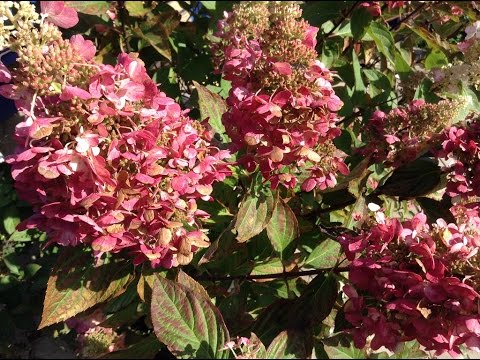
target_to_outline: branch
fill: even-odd
[[[318,269],[311,270],[277,273],[273,274],[251,275],[227,275],[223,276],[207,275],[202,275],[195,277],[195,280],[202,281],[221,281],[244,280],[274,279],[281,278],[291,278],[312,275],[317,275],[332,270],[337,273],[348,271],[348,267],[340,267],[336,268]]]
[[[404,23],[409,20],[420,11],[425,7],[430,4],[426,2],[420,4],[416,9],[411,12],[411,13],[401,20],[391,28],[391,30],[395,30],[399,27]]]

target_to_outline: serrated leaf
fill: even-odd
[[[266,352],[266,359],[307,359],[307,353],[305,345],[305,339],[302,333],[296,331],[290,330],[286,330],[288,331],[283,331],[275,337],[275,338],[269,346]]]
[[[113,262],[96,267],[93,266],[93,255],[77,250],[68,249],[63,251],[53,269],[49,279],[42,314],[42,319],[38,329],[63,321],[84,311],[97,304],[105,301],[124,292],[131,278],[130,273],[131,269],[130,265],[118,262]]]
[[[159,277],[155,279],[152,297],[151,311],[152,321],[157,338],[178,358],[200,358],[209,359],[229,357],[229,351],[220,350],[229,339],[229,334],[219,310],[208,300],[198,297],[195,293],[184,286],[167,279]]]
[[[243,201],[239,209],[234,227],[237,232],[237,240],[240,242],[244,242],[259,234],[267,225],[272,215],[273,207],[273,197],[262,194],[258,194],[256,197],[249,196]]]
[[[326,239],[319,244],[310,254],[303,265],[319,269],[325,269],[332,268],[338,262],[341,247],[339,243],[335,241],[330,239]]]
[[[199,99],[199,107],[201,119],[209,118],[209,123],[215,131],[215,132],[219,134],[223,142],[229,142],[229,137],[225,134],[225,129],[222,122],[222,116],[227,110],[227,106],[225,100],[219,95],[209,90],[195,81],[192,82],[197,90]]]
[[[299,235],[299,228],[297,219],[294,213],[286,203],[280,198],[278,198],[274,207],[271,218],[266,227],[268,237],[274,249],[280,254],[281,258],[285,258],[283,257],[285,251]]]
[[[195,292],[198,297],[208,300],[210,300],[210,297],[208,293],[203,286],[196,281],[182,270],[180,270],[177,276],[177,282],[190,290]]]

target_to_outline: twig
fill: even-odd
[[[127,52],[131,52],[131,49],[129,43],[127,39],[126,26],[125,28],[126,18],[126,14],[125,1],[117,1],[118,8],[119,18],[121,25],[121,29]]]
[[[201,275],[193,278],[199,281],[221,281],[244,280],[255,280],[266,279],[289,278],[298,277],[312,275],[317,275],[332,270],[330,267],[325,269],[318,269],[301,271],[276,273],[274,274],[250,275],[226,275],[222,276],[208,275]],[[348,271],[348,267],[340,267],[336,268],[333,268],[333,271],[337,273]]]
[[[404,23],[409,20],[416,14],[420,11],[425,7],[430,4],[426,2],[423,3],[419,5],[419,6],[408,15],[393,26],[390,30],[395,30],[399,27]]]

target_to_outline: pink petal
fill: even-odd
[[[82,56],[85,60],[89,60],[93,58],[95,56],[96,52],[96,48],[93,42],[89,40],[85,40],[82,35],[75,35],[70,38],[70,43],[76,52]]]
[[[188,186],[188,177],[184,176],[179,176],[181,177],[175,177],[172,181],[171,183],[174,190],[179,192],[180,194],[184,194]]]
[[[66,86],[63,90],[61,96],[60,94],[60,99],[64,101],[66,101],[70,100],[74,97],[77,97],[83,100],[86,100],[91,98],[92,97],[90,93],[89,92],[77,87],[71,86]]]
[[[274,69],[280,74],[283,75],[291,75],[292,73],[292,68],[290,64],[286,62],[277,62],[273,64]]]
[[[47,20],[61,28],[70,28],[76,25],[79,20],[78,15],[76,10],[72,8],[66,7],[63,1],[40,1],[41,12],[48,15]]]
[[[103,252],[101,253],[106,252],[113,250],[115,248],[117,240],[116,238],[109,236],[101,236],[93,241],[92,243],[92,247],[94,251]]]
[[[1,62],[0,63],[0,82],[7,83],[11,81],[11,76],[10,72],[6,66]]]

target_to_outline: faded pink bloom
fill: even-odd
[[[48,15],[47,20],[52,23],[62,28],[70,28],[76,25],[79,20],[77,12],[74,8],[66,7],[64,1],[40,1],[41,12]]]

